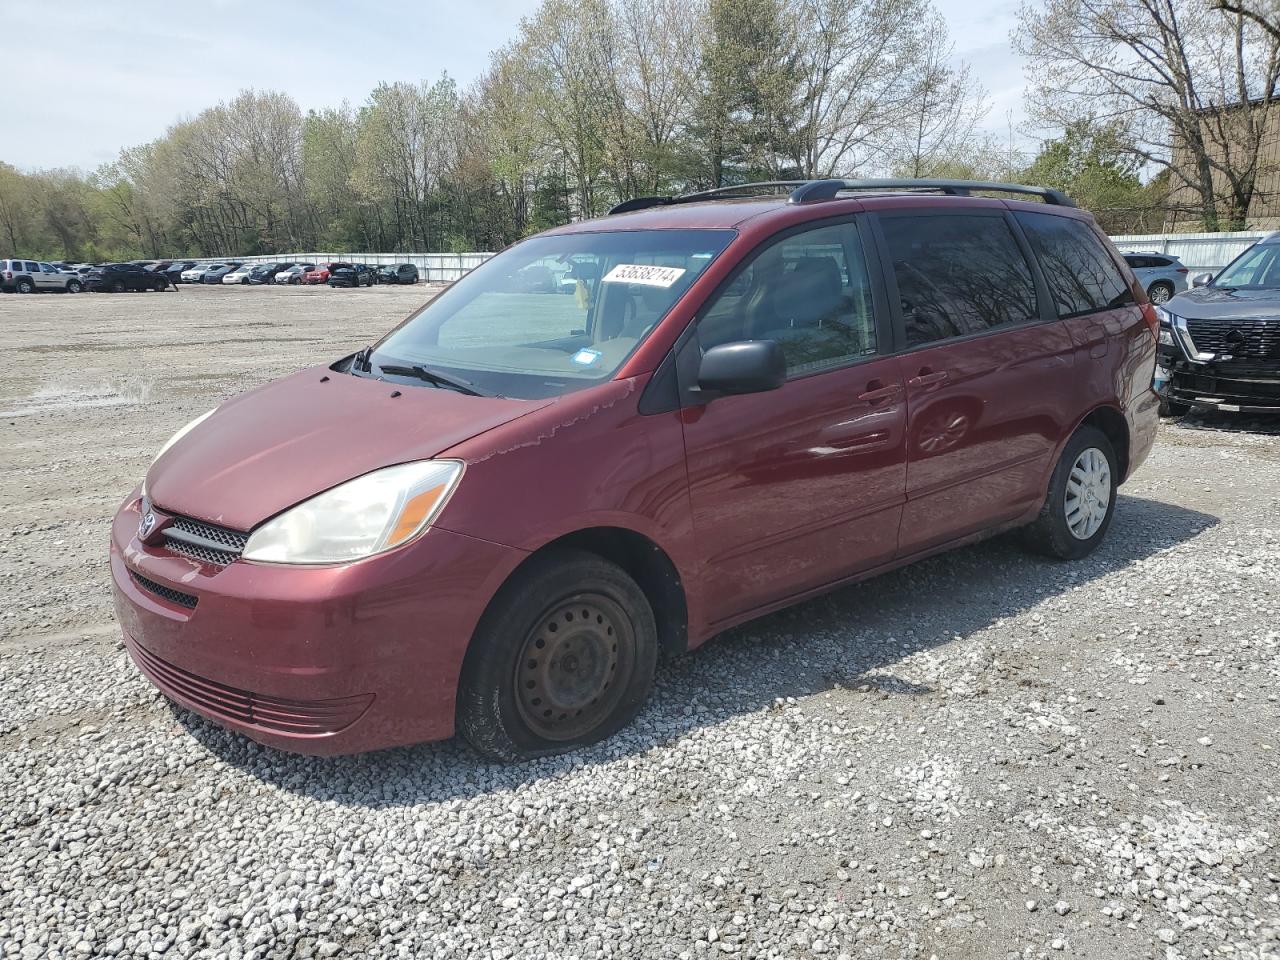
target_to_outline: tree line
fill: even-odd
[[[1215,230],[1247,218],[1267,171],[1256,159],[1275,91],[1280,35],[1267,32],[1275,0],[1242,0],[1248,11],[1205,7],[1203,0],[1054,0],[1024,8],[1015,43],[1032,59],[1032,106],[1051,136],[1031,159],[979,130],[989,110],[986,93],[955,55],[945,22],[929,0],[546,0],[466,89],[449,79],[381,84],[361,103],[305,112],[285,93],[249,90],[175,124],[159,140],[123,150],[116,161],[89,173],[72,170],[21,171],[0,162],[0,244],[17,254],[53,260],[268,253],[315,249],[430,251],[496,249],[539,229],[604,212],[622,198],[691,191],[757,180],[894,174],[1025,180],[1065,189],[1095,211],[1111,231],[1160,229],[1175,187],[1191,185],[1198,200],[1189,215]],[[1173,138],[1201,146],[1192,166],[1208,164],[1208,174],[1175,169]],[[1245,103],[1244,123],[1226,105]]]

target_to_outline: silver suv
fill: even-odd
[[[1188,270],[1176,255],[1154,252],[1139,251],[1123,253],[1124,258],[1147,292],[1151,302],[1158,305],[1165,303],[1178,293],[1187,289],[1187,278]]]
[[[83,289],[83,280],[78,274],[72,271],[60,269],[47,262],[11,259],[2,259],[0,263],[0,288],[5,292],[29,293],[47,291],[78,293]]]

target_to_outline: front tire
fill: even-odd
[[[475,750],[494,760],[515,761],[561,753],[605,739],[632,721],[652,689],[658,649],[656,624],[648,600],[633,579],[619,567],[591,553],[564,549],[535,558],[503,587],[477,627],[463,672],[458,699],[458,727]]]
[[[117,280],[110,285],[110,291],[113,293],[123,293],[126,289],[124,282]]]
[[[1114,449],[1108,437],[1096,427],[1084,426],[1077,430],[1065,447],[1050,480],[1047,496],[1037,519],[1024,530],[1024,541],[1031,550],[1058,559],[1081,559],[1095,550],[1107,533],[1115,511],[1118,470]]]
[[[73,294],[81,293],[82,287],[80,282],[75,280],[68,281],[66,288],[66,292]]]

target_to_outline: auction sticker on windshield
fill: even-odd
[[[605,283],[628,283],[667,288],[671,286],[686,272],[685,268],[632,264],[618,264],[602,278]]]

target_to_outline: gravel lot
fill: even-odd
[[[1070,565],[1030,558],[1005,537],[903,570],[746,626],[661,669],[655,700],[624,735],[585,754],[514,767],[486,765],[456,742],[331,761],[271,753],[170,706],[138,676],[119,643],[109,599],[106,547],[109,516],[171,431],[225,397],[308,363],[359,348],[426,298],[422,286],[363,290],[194,288],[163,294],[0,297],[0,334],[11,366],[0,390],[4,515],[0,553],[0,957],[158,957],[899,957],[1276,958],[1280,949],[1280,423],[1213,415],[1166,425],[1155,453],[1125,490],[1107,543],[1091,559]]]

